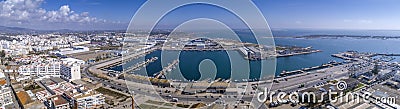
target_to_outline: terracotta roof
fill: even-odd
[[[5,79],[0,79],[0,85],[5,85],[7,83]]]
[[[53,100],[55,106],[69,103],[69,102],[60,95],[58,95],[54,97],[53,98],[54,102]]]
[[[27,92],[23,91],[19,91],[17,94],[17,96],[23,105],[25,105],[31,102],[31,99]]]

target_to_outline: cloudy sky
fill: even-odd
[[[400,25],[399,0],[310,0],[252,0],[255,4],[265,16],[271,28],[301,28],[324,29],[381,29],[400,30]],[[47,30],[58,29],[90,30],[101,29],[126,29],[132,17],[135,13],[146,0],[0,0],[0,26],[19,27]],[[196,12],[199,16],[216,15],[224,16],[211,8],[203,7],[197,8],[193,7],[185,10],[177,11],[178,14],[167,22],[170,24],[180,19],[182,15],[192,12]],[[158,6],[154,6],[156,9]]]
[[[121,2],[115,2],[115,3],[110,0],[105,1],[87,0],[2,0],[0,3],[0,26],[18,27],[22,27],[26,28],[46,30],[59,29],[89,30],[100,29],[125,29],[129,21],[130,17],[134,14],[133,7],[125,4]],[[119,6],[124,6],[121,8],[117,7]],[[126,9],[132,9],[130,10],[124,10]],[[133,4],[132,2],[128,4]]]

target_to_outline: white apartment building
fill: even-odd
[[[61,77],[62,77],[69,80],[69,81],[78,80],[76,79],[81,79],[81,76],[80,65],[76,63],[71,64],[61,65],[61,73],[60,71]]]
[[[71,81],[79,79],[81,79],[81,75],[80,66],[86,63],[85,62],[85,61],[73,58],[63,58],[65,59],[61,59],[62,63],[61,68],[61,73],[60,71],[61,77],[62,77]]]
[[[60,76],[60,72],[61,66],[60,62],[52,62],[48,63],[36,63],[29,65],[24,65],[19,67],[18,72],[23,75],[26,76],[33,76],[41,78],[55,77],[59,77]]]
[[[103,94],[100,93],[95,91],[88,91],[88,92],[83,94],[74,96],[74,97],[76,100],[78,109],[91,109],[98,108],[105,104],[105,102]]]
[[[0,108],[3,109],[6,107],[4,106],[13,105],[13,102],[12,97],[13,99],[12,95],[12,92],[10,88],[5,86],[0,86]]]

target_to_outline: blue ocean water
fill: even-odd
[[[388,53],[400,53],[400,39],[391,39],[383,40],[385,39],[357,38],[316,38],[306,39],[302,38],[282,37],[286,36],[321,35],[350,35],[373,36],[400,36],[400,31],[377,31],[367,30],[363,31],[359,30],[355,31],[345,30],[332,30],[328,31],[324,30],[281,30],[277,31],[273,31],[273,35],[279,35],[279,37],[275,37],[274,40],[276,45],[285,45],[305,47],[311,46],[315,49],[322,50],[322,52],[314,53],[311,54],[277,58],[276,61],[276,68],[275,75],[279,75],[284,70],[288,71],[301,69],[301,68],[317,66],[334,60],[339,62],[343,60],[337,58],[331,57],[331,54],[353,50],[361,52]],[[182,71],[175,70],[167,76],[174,79],[181,79],[183,78],[191,80],[196,80],[199,78],[198,71],[198,64],[204,57],[213,58],[221,61],[214,61],[216,64],[218,72],[223,74],[216,76],[219,78],[224,78],[226,79],[231,76],[235,79],[248,78],[257,78],[261,76],[256,72],[260,72],[259,67],[249,68],[251,69],[255,69],[248,74],[249,71],[243,70],[245,66],[235,65],[237,66],[231,66],[228,64],[224,64],[226,56],[214,54],[202,54],[204,55],[194,52],[190,52],[185,55],[184,54],[182,59],[192,63],[183,64],[178,66]],[[147,71],[146,75],[150,76],[158,72],[162,69],[160,65],[161,61],[157,61],[150,64],[146,67],[137,71],[139,74]],[[233,58],[239,58],[238,63],[244,63],[248,61],[241,58],[243,57],[238,53],[233,52]],[[147,59],[159,55],[160,51],[156,51],[146,56]],[[220,36],[225,34],[209,32],[203,36],[212,35],[216,35]],[[171,61],[177,57],[167,57],[166,61]],[[111,69],[118,70],[122,70],[122,66],[118,66]],[[244,37],[249,36],[242,32],[239,37]],[[128,62],[127,67],[131,63],[136,63],[134,62]],[[272,73],[268,73],[262,74],[265,76]],[[178,72],[184,73],[182,75]],[[230,69],[233,72],[229,72]],[[251,61],[257,63],[256,61]]]

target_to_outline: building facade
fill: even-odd
[[[45,77],[45,78],[50,77],[59,77],[60,75],[61,64],[58,62],[54,62],[52,63],[44,63],[28,65],[24,65],[19,67],[18,72],[23,75],[26,76],[35,76],[40,78]]]
[[[60,71],[61,77],[62,77],[69,80],[69,81],[78,80],[76,79],[81,79],[81,73],[79,64],[73,63],[75,64],[65,65],[61,65],[61,73]]]
[[[99,93],[95,91],[90,91],[84,94],[75,96],[75,99],[77,104],[77,108],[80,109],[88,109],[99,108],[101,107],[105,104],[105,100],[103,94]]]
[[[4,108],[9,105],[13,105],[12,95],[12,91],[11,91],[10,87],[2,86],[0,86],[0,108]]]

